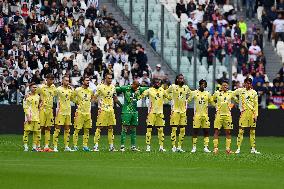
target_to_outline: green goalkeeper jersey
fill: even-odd
[[[117,94],[118,93],[123,93],[124,97],[124,103],[122,109],[122,113],[136,113],[137,111],[137,101],[139,100],[139,96],[147,89],[149,88],[147,87],[139,87],[136,92],[133,89],[130,84],[126,86],[116,87]]]

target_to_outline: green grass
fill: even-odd
[[[241,155],[226,155],[223,149],[225,144],[224,137],[220,141],[220,153],[216,155],[212,154],[205,154],[201,151],[203,140],[199,137],[198,146],[198,151],[195,155],[188,152],[182,154],[170,152],[170,140],[167,136],[165,145],[169,152],[163,153],[157,152],[158,144],[156,135],[152,139],[152,147],[153,151],[150,154],[145,152],[144,136],[138,136],[138,146],[144,151],[135,153],[127,151],[123,153],[119,152],[115,152],[111,153],[107,151],[107,137],[102,137],[100,144],[101,150],[99,153],[91,152],[75,152],[43,153],[23,152],[22,145],[22,136],[18,135],[0,135],[0,189],[6,189],[61,188],[65,189],[92,188],[130,188],[134,189],[161,188],[165,189],[182,188],[208,188],[212,189],[219,188],[252,188],[274,188],[284,189],[284,138],[268,137],[257,137],[258,150],[262,152],[261,156],[249,154],[249,139],[245,137]],[[184,144],[184,149],[189,151],[191,147],[191,139],[187,137]],[[236,140],[234,136],[232,146],[235,151]],[[116,136],[116,145],[118,148],[119,142],[119,136]],[[90,145],[93,141],[93,137],[90,137]],[[60,138],[60,144],[62,144],[62,138]],[[210,142],[212,150],[212,138]]]

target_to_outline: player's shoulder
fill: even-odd
[[[77,92],[82,90],[82,87],[79,87],[74,90]]]

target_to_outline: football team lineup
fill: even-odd
[[[216,111],[214,123],[213,150],[214,154],[219,153],[219,138],[220,130],[224,128],[225,134],[225,151],[227,154],[240,153],[245,129],[249,130],[251,153],[256,154],[261,154],[256,149],[255,136],[256,122],[258,115],[258,96],[255,90],[252,89],[252,79],[246,79],[244,87],[233,91],[229,90],[229,86],[227,81],[223,81],[220,89],[216,90],[212,96],[206,89],[208,83],[204,80],[200,80],[198,89],[192,90],[186,85],[182,74],[177,75],[174,84],[170,85],[168,89],[162,88],[160,79],[153,79],[152,87],[140,87],[138,81],[133,81],[132,85],[116,87],[112,84],[112,75],[108,74],[105,77],[103,83],[98,85],[95,92],[89,88],[90,78],[83,78],[82,86],[73,90],[70,86],[70,81],[69,77],[63,77],[61,86],[56,88],[54,84],[54,75],[48,74],[46,78],[46,83],[38,87],[33,83],[29,85],[30,92],[25,98],[23,104],[25,115],[23,140],[24,146],[24,151],[29,151],[28,140],[29,134],[33,134],[32,145],[32,151],[39,152],[58,152],[58,140],[61,127],[64,128],[63,140],[64,142],[64,151],[78,151],[79,132],[83,129],[83,151],[99,151],[99,143],[102,130],[107,130],[107,136],[109,147],[109,151],[118,151],[114,146],[114,133],[113,128],[116,124],[114,107],[117,103],[122,109],[121,117],[122,125],[120,140],[120,151],[124,152],[127,148],[125,147],[127,131],[130,131],[131,145],[131,151],[140,151],[136,143],[136,128],[139,124],[138,119],[137,101],[144,98],[149,98],[148,116],[146,121],[147,125],[146,136],[146,152],[151,152],[151,142],[153,128],[157,129],[158,136],[159,152],[165,152],[164,143],[165,139],[164,130],[165,123],[164,118],[163,105],[166,100],[171,102],[171,109],[170,122],[171,132],[170,136],[172,152],[186,152],[182,148],[185,136],[185,129],[188,124],[186,112],[188,102],[193,100],[194,106],[194,110],[192,136],[192,146],[191,153],[197,152],[197,137],[201,129],[203,132],[203,151],[210,154],[209,143],[209,132],[210,124],[208,114],[208,108],[209,104],[215,106]],[[233,128],[231,112],[231,108],[234,101],[238,105],[241,113],[239,120],[239,130],[237,138],[237,150],[232,152],[231,148],[232,139],[231,132]],[[93,101],[98,103],[98,114],[96,124],[96,129],[94,135],[94,145],[93,149],[88,148],[88,143],[90,134],[89,130],[92,128],[91,105]],[[69,147],[71,120],[71,102],[74,102],[77,106],[74,119],[73,148]],[[58,98],[55,117],[53,114],[53,102],[54,97]],[[117,97],[117,93],[123,93],[125,103],[121,104]],[[41,133],[44,132],[44,148],[41,150]],[[54,128],[52,140],[53,149],[49,147],[51,138],[51,128]]]

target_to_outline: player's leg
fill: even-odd
[[[113,125],[112,125],[108,127],[108,139],[109,147],[109,151],[114,152],[112,151],[117,151],[114,146],[114,132]]]
[[[171,132],[171,136],[172,148],[172,152],[176,152],[176,137],[177,125],[171,125],[171,129],[172,127]]]
[[[74,151],[69,147],[70,133],[70,128],[71,122],[70,120],[70,126],[67,122],[67,125],[64,126],[64,151]]]
[[[187,118],[186,113],[182,113],[180,116],[179,123],[179,138],[177,151],[180,152],[185,152],[182,148],[182,144],[184,140],[185,134],[185,127],[187,124]]]
[[[259,154],[261,153],[256,150],[255,136],[256,138],[255,133],[255,127],[250,127],[250,139],[251,149],[251,153],[258,154]]]
[[[149,152],[150,152],[151,148],[150,149],[151,141],[151,135],[153,127],[152,125],[147,125],[146,136],[146,143],[147,147],[146,145],[146,151]]]
[[[138,112],[134,112],[136,113],[132,113],[130,124],[130,130],[131,146],[131,150],[134,151],[140,151],[136,146],[136,129],[138,125]]]
[[[225,119],[224,126],[226,137],[226,153],[229,154],[234,153],[231,150],[231,131],[233,128],[232,120],[232,116],[226,116]]]
[[[130,116],[132,116],[128,113],[122,113],[121,117],[122,121],[121,137],[121,146],[120,151],[124,152],[125,150],[125,142],[127,133],[127,129],[130,124]]]
[[[213,151],[215,154],[218,153],[218,149],[219,137],[219,132],[220,132],[218,128],[215,128],[214,131],[214,140],[213,138],[214,151]]]
[[[51,135],[50,136],[51,127],[49,126],[47,126],[43,129],[45,129],[45,143],[44,150],[45,152],[49,152],[54,151],[50,149],[49,146]]]
[[[24,151],[28,151],[28,138],[30,133],[30,129],[29,128],[31,123],[26,122],[24,128],[23,139]]]
[[[214,149],[213,151],[215,154],[218,153],[218,149],[219,139],[220,129],[222,128],[221,119],[220,115],[216,114],[215,116],[214,125],[214,137],[213,141]]]
[[[243,139],[244,129],[246,127],[248,127],[248,117],[246,112],[241,112],[240,118],[239,121],[239,130],[237,138],[237,149],[235,153],[238,154],[240,153],[240,150]]]
[[[151,137],[152,137],[151,135],[154,123],[155,123],[155,115],[151,113],[149,113],[147,117],[147,123],[146,138],[146,151],[149,152],[151,151],[151,146],[150,148],[151,142]]]
[[[241,145],[243,140],[244,128],[240,126],[239,129],[238,135],[237,138],[237,149],[235,153],[237,154],[241,153],[240,152]]]
[[[197,138],[199,130],[198,128],[193,128],[192,143],[192,147],[193,145],[191,152],[194,153],[196,152],[197,146],[196,148],[197,142]]]
[[[231,130],[229,129],[225,129],[226,139],[226,153],[229,154],[233,153],[231,150]]]
[[[95,151],[99,151],[99,145],[100,135],[102,128],[103,127],[97,126],[95,133],[94,140],[94,146],[93,150]]]
[[[207,116],[203,118],[201,124],[202,129],[203,127],[204,139],[204,152],[209,153],[211,152],[208,147],[209,143],[209,130],[210,126],[209,117]]]
[[[53,150],[54,152],[58,152],[58,139],[60,131],[60,125],[55,125],[55,128],[53,136],[53,145],[54,149]]]
[[[54,125],[53,110],[47,110],[45,113],[45,121],[46,125],[45,130],[45,144],[44,151],[46,152],[50,152],[52,151],[49,147],[50,140],[51,136],[50,131],[51,133],[51,127]]]
[[[205,128],[203,129],[204,137],[204,152],[209,153],[211,152],[208,147],[209,143],[209,128]]]
[[[91,114],[86,114],[88,115],[84,115],[84,122],[83,127],[84,131],[83,138],[83,151],[87,152],[91,151],[88,146],[89,136],[89,131],[92,127],[92,123]]]
[[[183,140],[184,142],[185,132],[185,126],[183,125],[182,124],[179,128],[179,138],[177,150],[179,152],[185,152],[182,148]]]
[[[82,129],[83,125],[82,115],[77,112],[76,111],[74,118],[74,126],[73,141],[73,145],[74,151],[78,151],[79,150],[78,145],[78,137],[80,136],[78,136],[81,129]]]
[[[170,118],[170,124],[172,129],[171,130],[171,136],[172,148],[172,152],[176,152],[176,133],[179,119],[178,121],[178,116],[177,114],[179,113],[173,112],[172,111]]]
[[[122,125],[121,136],[121,146],[120,151],[124,152],[125,150],[125,143],[127,132],[127,130],[128,126]]]
[[[163,117],[164,119],[164,115],[162,114],[156,114],[156,120],[154,124],[155,125],[157,126],[158,133],[159,147],[159,151],[161,152],[165,152],[166,150],[164,148],[164,129],[165,123]]]
[[[196,152],[197,136],[199,131],[200,125],[201,124],[200,121],[200,117],[196,115],[193,117],[193,128],[192,143],[192,147],[193,145],[191,152],[194,153]]]
[[[131,144],[131,150],[134,151],[140,151],[136,146],[136,129],[137,125],[133,125],[135,126],[130,126],[130,130]]]

